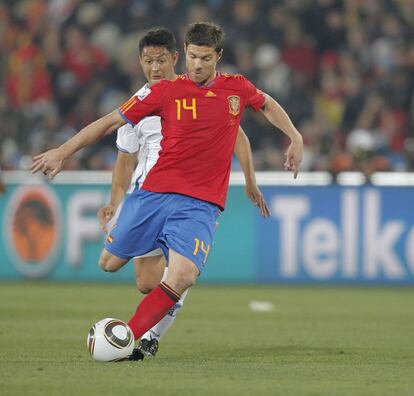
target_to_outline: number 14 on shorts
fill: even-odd
[[[195,247],[193,253],[194,257],[195,256],[200,252],[202,255],[203,253],[205,257],[203,261],[205,263],[207,260],[210,249],[210,245],[205,246],[204,241],[201,240],[197,238],[194,238],[195,243]]]

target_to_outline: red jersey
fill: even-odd
[[[245,107],[250,106],[256,111],[263,106],[266,96],[242,75],[217,74],[216,78],[208,84],[199,86],[186,76],[180,76],[174,81],[164,80],[153,86],[141,95],[134,96],[119,108],[120,115],[129,123],[135,124],[146,116],[157,115],[161,117],[162,133],[163,137],[158,160],[147,176],[142,187],[147,191],[166,193],[178,193],[216,204],[223,209],[225,205],[233,152],[242,114]]]

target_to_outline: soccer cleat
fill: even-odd
[[[155,356],[157,353],[159,348],[159,344],[158,340],[154,338],[149,340],[144,338],[140,340],[138,348],[142,353],[145,356]]]
[[[145,356],[141,351],[139,348],[134,348],[132,353],[128,358],[128,360],[133,361],[138,361],[143,360]]]

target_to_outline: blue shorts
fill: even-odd
[[[125,201],[121,211],[116,225],[112,230],[105,243],[106,250],[118,257],[125,259],[143,255],[148,252],[160,247],[168,261],[168,250],[171,249],[191,260],[201,273],[212,247],[218,217],[221,212],[217,205],[179,194],[169,193],[155,193],[140,189],[136,189]]]

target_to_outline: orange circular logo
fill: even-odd
[[[47,275],[55,263],[55,254],[59,245],[60,233],[60,214],[58,208],[58,201],[51,189],[45,186],[40,187],[34,186],[20,188],[11,196],[9,207],[6,211],[8,219],[6,226],[9,243],[9,249],[14,257],[12,260],[19,272],[30,277],[38,277]]]

